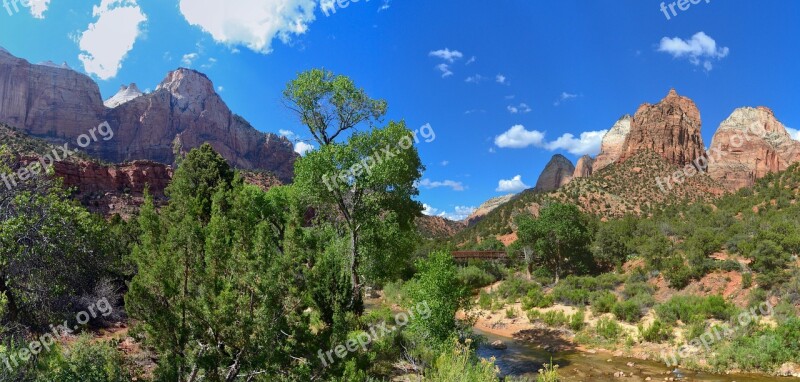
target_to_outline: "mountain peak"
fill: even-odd
[[[118,93],[113,96],[104,102],[104,105],[109,108],[115,108],[118,106],[130,101],[143,95],[135,83],[132,83],[128,86],[122,85]]]
[[[548,163],[537,181],[536,189],[543,192],[553,191],[568,183],[571,180],[575,170],[573,163],[567,158],[560,154],[555,154]]]

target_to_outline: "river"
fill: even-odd
[[[662,363],[612,356],[608,354],[593,354],[581,352],[548,353],[532,345],[473,329],[476,333],[485,336],[488,340],[486,345],[482,345],[478,350],[478,355],[485,360],[495,356],[495,362],[503,376],[535,376],[544,363],[550,363],[551,357],[553,362],[558,365],[561,381],[569,382],[644,381],[649,377],[654,381],[663,381],[667,378],[674,378],[678,381],[727,382],[765,382],[769,381],[792,382],[800,382],[799,378],[784,378],[747,374],[721,375],[669,369]],[[493,349],[487,344],[497,340],[503,341],[509,347],[504,350]],[[614,377],[616,372],[625,372],[625,377]],[[626,365],[634,362],[634,367]]]

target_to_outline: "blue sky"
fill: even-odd
[[[552,154],[562,153],[575,162],[582,153],[596,154],[603,134],[622,114],[633,113],[642,102],[658,102],[673,87],[696,102],[702,113],[704,142],[708,145],[717,127],[736,107],[769,105],[787,127],[800,128],[800,74],[798,70],[800,33],[800,1],[699,1],[661,10],[661,0],[589,1],[463,1],[361,0],[344,7],[326,0],[240,0],[33,0],[30,7],[0,8],[0,46],[32,62],[52,60],[93,76],[106,99],[114,94],[121,84],[136,82],[141,89],[154,89],[169,71],[184,65],[208,74],[229,106],[263,132],[289,131],[308,139],[299,123],[280,103],[280,90],[300,71],[319,66],[351,77],[371,95],[389,101],[389,119],[404,120],[413,130],[429,123],[436,133],[436,141],[417,145],[426,167],[419,199],[428,206],[428,213],[458,217],[484,201],[533,184]]]

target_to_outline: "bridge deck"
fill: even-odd
[[[455,251],[451,253],[455,260],[507,260],[509,255],[504,251]]]

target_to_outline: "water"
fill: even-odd
[[[552,357],[553,363],[558,364],[561,380],[567,382],[590,382],[623,381],[638,382],[650,377],[653,382],[673,378],[677,381],[728,382],[764,382],[771,381],[800,382],[799,378],[783,378],[745,374],[727,375],[718,375],[671,369],[662,363],[612,356],[608,354],[593,354],[578,352],[548,353],[529,344],[475,330],[475,332],[488,338],[487,344],[478,348],[478,355],[485,359],[496,357],[495,362],[503,376],[535,376],[544,363],[550,363]],[[494,350],[488,344],[496,340],[501,340],[509,347],[504,350]],[[625,377],[614,377],[616,372],[625,372]],[[626,365],[630,362],[634,362],[633,368]]]

